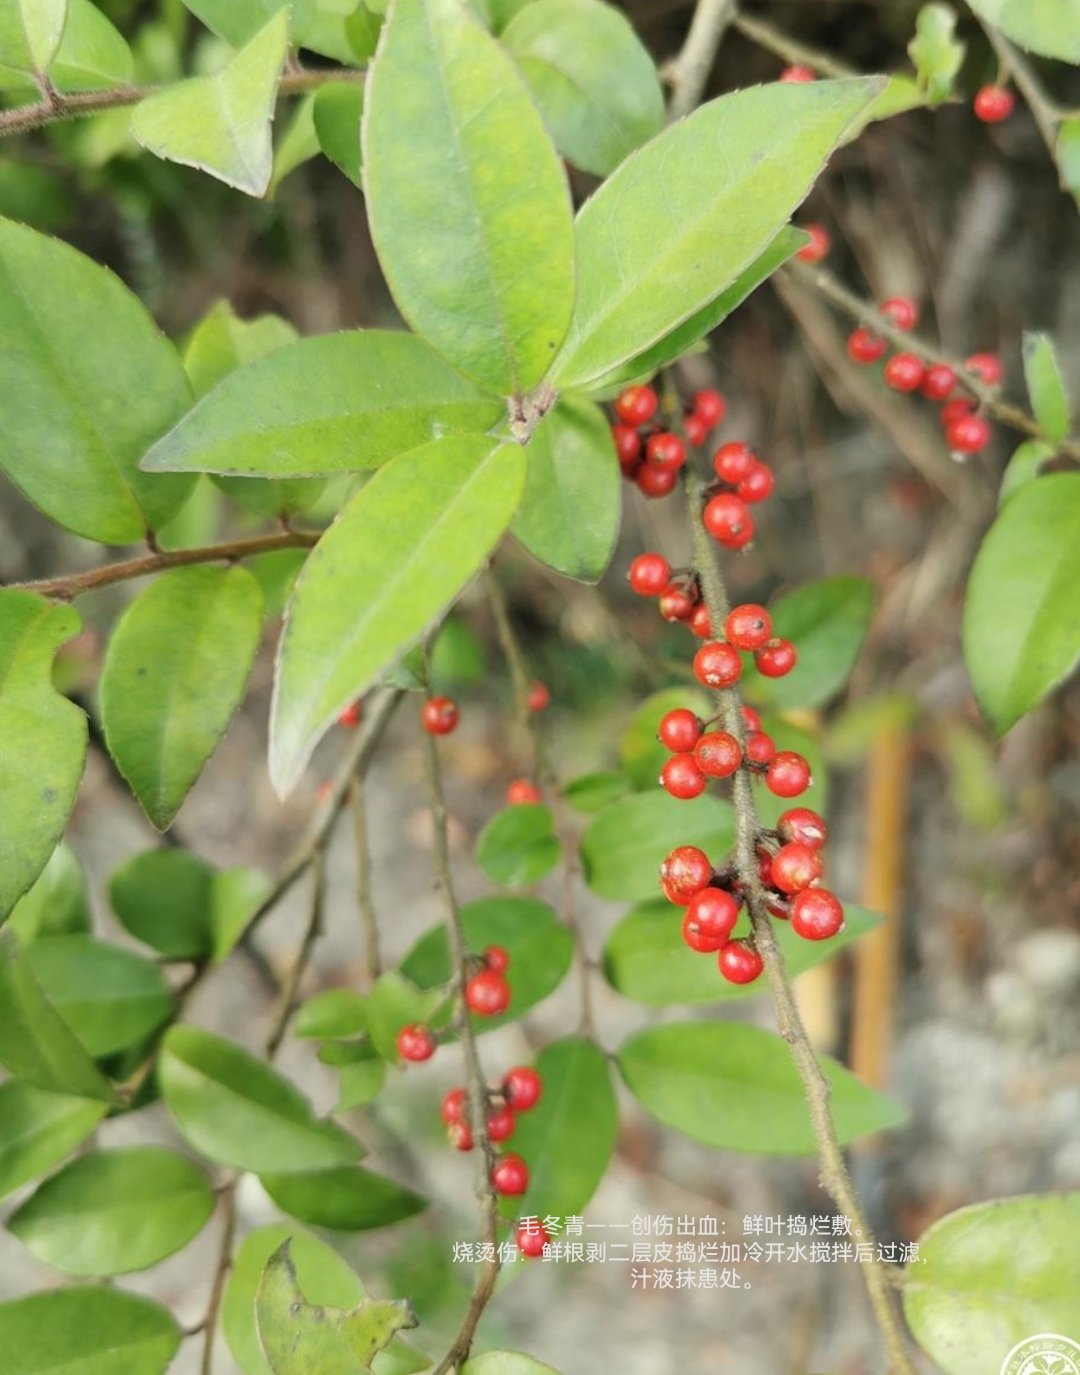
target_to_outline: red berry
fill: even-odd
[[[739,903],[731,893],[717,887],[709,886],[694,894],[687,906],[687,915],[694,923],[697,931],[717,942],[713,949],[719,949],[729,938],[738,918]]]
[[[507,789],[506,800],[509,805],[527,805],[541,803],[542,795],[539,789],[529,779],[519,778],[511,781]]]
[[[949,424],[946,430],[946,440],[950,449],[957,453],[973,454],[982,450],[991,438],[991,425],[980,415],[970,414],[959,418]]]
[[[465,1001],[470,1010],[480,1016],[494,1016],[505,1012],[510,1004],[511,996],[510,986],[502,973],[488,968],[470,977],[465,986]]]
[[[628,387],[624,390],[615,401],[615,410],[620,420],[629,425],[639,427],[651,420],[658,407],[658,398],[654,389],[646,385]]]
[[[925,375],[925,367],[921,359],[912,353],[902,352],[894,355],[885,365],[883,372],[884,381],[891,389],[904,393],[915,391],[920,387]]]
[[[852,332],[847,341],[847,351],[850,358],[859,364],[868,364],[878,361],[886,351],[887,345],[885,340],[862,326]]]
[[[1012,113],[1015,107],[1015,97],[1011,91],[998,85],[988,84],[980,88],[973,101],[974,113],[979,120],[988,124],[997,124],[1007,119]]]
[[[745,478],[757,460],[753,450],[744,442],[729,442],[719,447],[713,457],[713,465],[717,478],[733,487]]]
[[[418,1024],[411,1024],[401,1028],[396,1037],[396,1047],[401,1058],[411,1062],[421,1062],[431,1058],[436,1048],[435,1041],[428,1027]]]
[[[985,384],[992,387],[1000,383],[1004,373],[1003,365],[998,355],[988,352],[972,354],[965,361],[965,367],[967,371],[982,379]]]
[[[784,893],[791,894],[807,888],[821,877],[823,866],[817,850],[796,842],[789,842],[781,847],[771,861],[770,871],[772,885]]]
[[[443,1097],[440,1109],[442,1120],[449,1125],[451,1124],[466,1121],[468,1114],[468,1094],[465,1088],[456,1088],[447,1092]]]
[[[516,1123],[514,1112],[507,1106],[496,1110],[489,1115],[487,1122],[487,1132],[489,1140],[494,1143],[499,1143],[508,1139],[513,1134]]]
[[[694,895],[709,884],[713,876],[713,867],[704,852],[696,846],[686,845],[676,848],[667,855],[660,868],[661,887],[669,901],[677,905],[686,905]]]
[[[708,607],[704,602],[700,602],[695,608],[691,616],[687,619],[687,623],[692,632],[700,639],[710,639],[713,634],[712,620]]]
[[[661,554],[650,552],[638,556],[632,561],[627,575],[632,590],[640,596],[651,597],[659,596],[669,584],[671,571],[668,561]]]
[[[731,687],[739,678],[742,672],[742,662],[738,652],[733,646],[723,641],[710,641],[702,645],[695,654],[693,664],[695,675],[702,684],[710,688],[719,689]]]
[[[524,1161],[520,1156],[508,1153],[500,1158],[492,1169],[490,1178],[492,1186],[499,1194],[513,1196],[524,1194],[528,1188],[529,1176],[528,1169]]]
[[[703,724],[693,711],[682,707],[666,713],[659,723],[658,738],[665,747],[675,753],[684,753],[691,752],[701,737],[703,729]]]
[[[668,432],[661,432],[651,436],[646,445],[646,462],[659,470],[676,472],[684,466],[686,459],[686,449],[682,440],[675,434]]]
[[[542,1223],[534,1219],[530,1224],[522,1223],[517,1229],[515,1236],[516,1245],[521,1255],[527,1258],[537,1258],[541,1257],[550,1238]]]
[[[753,708],[744,704],[741,708],[741,713],[745,729],[749,732],[760,732],[762,724],[760,714]]]
[[[611,427],[612,437],[620,465],[635,465],[640,460],[642,452],[642,443],[641,438],[637,430],[631,426],[621,423],[617,423]]]
[[[502,1082],[502,1090],[508,1104],[516,1111],[525,1111],[531,1109],[540,1099],[543,1086],[540,1074],[533,1068],[526,1066],[520,1066],[509,1070]]]
[[[762,462],[755,462],[748,473],[738,485],[736,489],[737,496],[747,503],[756,503],[766,500],[774,490],[775,480],[771,467]]]
[[[906,331],[914,327],[918,320],[919,314],[918,306],[912,298],[905,296],[890,297],[879,306],[879,313],[889,319],[897,329]]]
[[[705,444],[710,432],[710,428],[703,418],[695,412],[691,412],[684,418],[683,427],[686,439],[689,444],[696,448]]]
[[[713,731],[702,735],[694,750],[694,757],[701,771],[708,776],[720,778],[731,776],[741,764],[742,752],[738,742],[733,736],[723,731]]]
[[[698,953],[714,953],[722,949],[726,942],[726,938],[719,939],[703,929],[687,909],[683,918],[681,930],[684,943],[692,950]]]
[[[809,888],[795,895],[790,908],[790,918],[792,929],[801,937],[811,940],[825,940],[837,934],[844,925],[844,911],[842,905],[832,892],[819,888]]]
[[[676,471],[658,468],[644,463],[635,474],[634,481],[641,492],[647,497],[655,500],[671,493],[677,484],[678,476]]]
[[[534,680],[529,686],[526,699],[528,710],[534,713],[544,711],[550,703],[550,691],[547,685],[541,680]]]
[[[761,731],[755,731],[748,735],[746,746],[746,757],[750,763],[760,766],[769,765],[776,753],[775,743],[771,736]]]
[[[726,639],[738,649],[752,651],[761,647],[770,639],[772,632],[771,616],[763,606],[756,604],[742,604],[734,608],[726,618],[724,627]]]
[[[763,676],[774,678],[782,677],[791,672],[797,661],[797,652],[791,641],[774,636],[755,653],[755,663],[758,670]]]
[[[748,984],[754,982],[762,973],[764,966],[762,958],[759,953],[740,939],[728,943],[720,952],[718,958],[718,967],[721,974],[728,981],[737,984]]]
[[[928,399],[934,401],[944,401],[952,392],[956,384],[957,379],[954,370],[946,364],[934,364],[927,369],[921,385],[921,394]]]
[[[685,586],[677,583],[670,583],[661,594],[658,603],[661,616],[668,621],[686,621],[692,614],[698,601]]]
[[[671,756],[663,766],[659,780],[660,784],[672,797],[682,800],[689,800],[701,794],[707,785],[706,777],[699,767],[693,754],[689,753],[679,753]]]
[[[754,522],[742,497],[732,493],[721,493],[714,496],[707,502],[702,515],[703,522],[708,532],[724,546],[733,549],[744,547],[752,539],[755,532]]]
[[[816,80],[816,74],[810,67],[799,64],[794,64],[784,67],[777,80],[783,83],[808,83]]]
[[[777,824],[777,830],[785,842],[796,842],[811,849],[820,849],[826,842],[828,835],[828,828],[823,818],[811,809],[799,807],[787,810],[780,817]]]
[[[464,1120],[448,1124],[448,1138],[452,1146],[459,1151],[467,1152],[473,1148],[473,1136],[469,1126]]]
[[[811,774],[809,765],[803,756],[794,751],[781,751],[776,753],[765,772],[765,784],[773,794],[780,797],[795,797],[802,793],[811,784]]]
[[[504,974],[510,965],[510,959],[509,952],[501,945],[490,945],[484,949],[481,957],[486,968],[497,974]]]
[[[940,413],[940,423],[945,430],[957,420],[972,414],[974,410],[973,402],[968,397],[956,397],[942,406]]]
[[[359,725],[362,718],[362,700],[356,700],[345,707],[338,716],[338,724],[344,728],[349,729],[355,728]]]
[[[811,223],[800,227],[810,236],[810,241],[802,246],[796,253],[796,257],[801,261],[811,264],[816,264],[824,260],[829,254],[831,247],[831,239],[827,230],[819,223]]]
[[[421,712],[421,722],[424,730],[433,735],[445,735],[451,733],[459,722],[459,709],[457,703],[451,698],[444,696],[435,696],[424,701]]]
[[[703,389],[694,393],[691,398],[692,414],[696,415],[709,429],[714,428],[723,420],[726,410],[726,402],[724,396],[716,389]]]

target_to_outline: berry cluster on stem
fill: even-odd
[[[634,483],[647,498],[658,498],[670,494],[676,487],[679,473],[687,461],[689,447],[701,447],[726,414],[726,403],[721,393],[711,389],[699,391],[693,395],[682,416],[682,436],[661,425],[657,419],[660,403],[656,390],[649,384],[627,387],[614,402],[616,419],[611,432],[623,477]]]

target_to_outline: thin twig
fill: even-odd
[[[806,65],[818,74],[839,79],[861,75],[856,69],[836,59],[823,50],[805,45],[792,39],[769,22],[740,13],[733,17],[733,25],[739,33],[760,47],[772,53],[788,64]]]
[[[223,1212],[222,1223],[222,1233],[217,1262],[213,1276],[206,1314],[202,1324],[204,1335],[199,1375],[212,1375],[215,1342],[218,1320],[226,1281],[232,1265],[232,1253],[236,1229],[236,1198],[237,1178],[233,1178],[224,1187],[221,1194]]]
[[[351,789],[351,806],[353,821],[356,876],[356,898],[363,932],[366,981],[370,984],[378,978],[382,965],[378,919],[371,887],[372,867],[366,815],[366,792],[363,778],[357,774]]]
[[[326,887],[325,874],[325,849],[319,849],[312,859],[312,891],[309,916],[300,947],[291,967],[279,1000],[279,1005],[265,1043],[265,1057],[269,1062],[275,1058],[282,1042],[289,1022],[297,1005],[300,986],[305,972],[310,962],[316,942],[323,931]]]
[[[756,844],[761,830],[749,772],[741,767],[733,778],[733,800],[736,818],[735,865],[746,899],[756,946],[763,959],[779,1032],[789,1046],[808,1101],[811,1124],[817,1148],[821,1184],[850,1223],[853,1234],[876,1254],[876,1240],[852,1186],[830,1107],[831,1089],[811,1044],[786,972],[783,956],[774,933],[758,871]],[[689,513],[693,531],[694,563],[714,631],[721,626],[730,609],[727,594],[702,517],[704,485],[692,476],[686,483]],[[885,1268],[876,1258],[862,1262],[863,1273],[873,1310],[895,1375],[915,1375]],[[725,730],[745,745],[745,732],[739,691],[733,688],[716,694]]]
[[[684,44],[677,56],[666,67],[664,73],[672,89],[667,118],[673,122],[689,114],[699,104],[706,88],[722,38],[735,13],[734,0],[698,0]]]

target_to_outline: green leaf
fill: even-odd
[[[352,1162],[361,1153],[359,1144],[336,1124],[317,1118],[306,1098],[287,1080],[235,1044],[191,1026],[175,1026],[164,1038],[158,1072],[163,1097],[183,1135],[195,1148],[217,1162],[258,1173],[265,1170],[282,1172],[318,1170]]]
[[[617,1050],[617,1063],[629,1089],[649,1111],[662,1122],[715,1149],[782,1155],[814,1155],[816,1147],[803,1087],[787,1045],[778,1035],[741,1022],[682,1022],[647,1028],[633,1035]],[[902,1106],[869,1088],[833,1060],[818,1057],[830,1085],[832,1110],[841,1143],[897,1125],[905,1116]]]
[[[939,752],[949,771],[951,800],[958,813],[967,824],[991,831],[1008,817],[1009,808],[1003,781],[999,772],[993,746],[986,738],[985,732],[958,719],[942,727]]]
[[[603,953],[603,972],[610,985],[626,997],[650,1006],[686,1005],[739,1000],[765,993],[762,984],[734,985],[720,977],[715,958],[692,951],[681,938],[682,910],[660,897],[634,906],[609,934]],[[844,930],[830,941],[812,942],[796,936],[785,922],[775,922],[774,931],[791,977],[827,961],[880,924],[880,917],[864,909],[847,906]],[[744,913],[740,920],[739,935],[750,928]]]
[[[0,219],[0,409],[5,419],[5,441],[0,451],[0,465],[23,494],[55,522],[90,539],[119,544],[136,541],[168,521],[185,501],[193,485],[190,477],[153,478],[137,471],[140,455],[190,406],[190,389],[174,347],[161,334],[141,303],[116,277],[64,243]]]
[[[236,315],[228,301],[219,300],[189,335],[182,358],[196,398],[200,400],[228,375],[244,365],[297,341],[299,336],[292,324],[277,315],[265,314],[249,319],[242,319]]]
[[[105,1115],[107,1108],[103,1102],[45,1092],[23,1081],[9,1080],[0,1086],[0,1197],[6,1196],[23,1185],[44,1174],[86,1139]]]
[[[543,1091],[537,1106],[517,1116],[515,1131],[509,1148],[527,1160],[531,1179],[525,1196],[507,1201],[506,1210],[513,1216],[569,1216],[581,1214],[601,1181],[614,1149],[618,1128],[618,1110],[606,1056],[593,1041],[585,1036],[569,1036],[548,1044],[534,1063],[543,1080]]]
[[[488,671],[484,643],[475,632],[458,617],[451,615],[446,618],[436,635],[430,651],[430,671],[432,683],[440,689],[446,686],[472,686],[486,682]]]
[[[769,679],[759,675],[748,658],[743,678],[744,692],[754,702],[776,710],[805,709],[823,705],[840,691],[849,677],[867,634],[874,607],[874,588],[868,579],[856,577],[835,577],[805,584],[781,598],[770,608],[775,634],[791,640],[796,646],[798,657],[794,670],[783,678]]]
[[[363,107],[364,88],[356,83],[333,82],[323,86],[316,92],[313,113],[316,134],[322,151],[357,187],[361,187],[361,157],[360,124]]]
[[[923,6],[916,17],[916,35],[908,45],[908,53],[916,69],[919,84],[926,92],[931,104],[937,104],[947,99],[952,92],[954,80],[963,62],[966,46],[955,38],[957,16],[950,4],[931,3]]]
[[[211,896],[210,921],[213,934],[211,955],[215,962],[223,961],[232,951],[246,929],[250,920],[273,889],[273,884],[267,875],[259,870],[247,867],[238,867],[215,874]]]
[[[1066,189],[1080,202],[1080,118],[1073,117],[1062,120],[1058,128],[1055,154],[1062,186]]]
[[[375,468],[396,456],[429,444],[441,435],[482,433],[500,420],[500,407],[447,367],[422,341],[400,331],[364,330],[305,339],[247,365],[225,379],[149,452],[142,465],[147,471],[210,471],[245,477],[294,477]]]
[[[520,394],[535,386],[548,371],[569,326],[573,300],[573,247],[571,209],[565,176],[524,83],[512,60],[458,0],[396,0],[387,20],[374,66],[369,75],[362,130],[364,177],[371,231],[379,260],[398,307],[414,329],[466,375],[500,395]]]
[[[579,813],[590,814],[599,810],[604,806],[621,798],[629,791],[629,784],[624,774],[613,771],[599,771],[578,776],[563,788],[563,794],[568,804]]]
[[[433,989],[420,987],[403,964],[401,970],[390,970],[381,975],[372,987],[367,999],[367,1030],[374,1049],[388,1063],[398,1063],[400,1059],[395,1038],[403,1027],[412,1023],[429,1024],[445,1000],[444,990],[440,987]],[[438,983],[446,984],[448,976]]]
[[[621,511],[619,468],[608,422],[599,407],[583,399],[565,398],[537,429],[527,447],[527,476],[522,506],[513,526],[513,533],[537,559],[565,575],[593,584],[599,580],[609,564],[618,533]],[[549,1],[537,0],[537,8]]]
[[[67,15],[67,0],[0,0],[0,65],[32,75],[45,73],[58,50]]]
[[[68,0],[68,14],[59,48],[50,66],[49,77],[55,87],[64,94],[93,90],[108,89],[128,84],[133,77],[133,60],[131,51],[123,37],[92,0]]]
[[[138,142],[160,158],[200,169],[241,191],[260,198],[268,191],[273,168],[271,128],[279,81],[286,54],[288,33],[287,11],[281,10],[217,73],[181,82],[143,100],[132,112],[131,133]]]
[[[1005,469],[999,491],[999,505],[1003,503],[1018,490],[1039,477],[1041,468],[1046,461],[1054,456],[1055,451],[1052,446],[1035,440],[1029,440],[1021,443],[1014,452]]]
[[[314,123],[314,92],[308,92],[292,108],[290,116],[274,146],[272,173],[267,194],[273,198],[281,184],[291,173],[317,156],[321,151]]]
[[[260,1347],[273,1375],[367,1375],[375,1356],[388,1345],[398,1331],[417,1326],[417,1320],[408,1300],[392,1301],[363,1299],[350,1311],[308,1303],[304,1296],[291,1255],[291,1243],[287,1239],[270,1258],[259,1281],[255,1301],[256,1325]]]
[[[1023,358],[1025,378],[1034,414],[1051,444],[1060,444],[1068,435],[1071,423],[1068,398],[1061,375],[1059,360],[1051,337],[1046,333],[1025,332],[1023,340]]]
[[[35,942],[26,950],[26,960],[41,988],[90,1055],[97,1059],[137,1043],[163,1024],[172,1013],[174,1002],[168,982],[156,964],[131,951],[85,935],[55,936]]]
[[[108,885],[110,903],[121,925],[137,939],[170,958],[197,958],[209,952],[212,937],[210,912],[214,870],[191,853],[181,849],[168,848],[146,851],[134,856],[113,872]]]
[[[115,1275],[146,1269],[184,1247],[201,1229],[214,1211],[214,1193],[204,1172],[182,1156],[159,1147],[143,1146],[92,1152],[76,1160],[45,1182],[8,1220],[8,1228],[40,1261],[71,1276]]]
[[[151,822],[161,831],[168,827],[219,741],[243,697],[262,631],[262,593],[253,574],[236,565],[229,567],[198,566],[175,569],[160,576],[129,605],[113,631],[102,672],[100,687],[102,722],[108,749]]]
[[[440,440],[393,460],[357,493],[309,557],[291,600],[279,651],[271,723],[270,772],[275,787],[282,796],[297,783],[315,744],[346,704],[358,696],[430,627],[483,565],[505,531],[521,498],[525,459],[520,449],[477,436]]]
[[[321,1048],[319,1055],[321,1061],[334,1066],[338,1075],[338,1098],[333,1111],[339,1113],[367,1104],[381,1092],[386,1082],[387,1062],[381,1058],[369,1043],[350,1043],[330,1042]],[[337,1063],[333,1051],[344,1051],[347,1047],[350,1058],[339,1057],[343,1062]]]
[[[343,1231],[362,1231],[386,1226],[417,1214],[426,1208],[428,1200],[389,1179],[358,1166],[347,1166],[325,1171],[280,1175],[263,1174],[260,1179],[269,1196],[282,1211],[312,1225]]]
[[[53,852],[39,878],[12,910],[8,923],[25,946],[42,937],[90,932],[91,919],[82,870],[77,858],[65,843],[61,842]]]
[[[1080,1290],[1080,1251],[1075,1244],[1080,1225],[1080,1192],[1016,1197],[965,1207],[946,1215],[920,1237],[920,1261],[907,1268],[902,1292],[905,1315],[917,1340],[947,1375],[1001,1375],[1003,1359],[1013,1346],[1039,1333],[1079,1336],[1075,1296]]]
[[[964,656],[978,703],[996,734],[1001,735],[1071,673],[1080,657],[1080,475],[1052,474],[1025,485],[1003,506],[980,547],[969,579],[963,624]]]
[[[324,1039],[344,1039],[364,1033],[367,1028],[367,999],[355,991],[345,988],[334,988],[323,991],[306,1000],[298,1010],[293,1027],[294,1034],[300,1037]]]
[[[0,1305],[0,1349],[17,1359],[18,1375],[150,1375],[164,1375],[179,1346],[182,1334],[169,1311],[148,1299],[108,1287],[79,1286],[38,1293]]]
[[[508,1011],[504,1016],[475,1018],[475,1030],[485,1032],[521,1015],[553,992],[568,972],[573,958],[573,941],[570,933],[546,903],[523,897],[492,897],[465,904],[460,913],[469,950],[479,953],[488,945],[504,946],[510,957],[512,1000]],[[401,964],[401,971],[422,988],[435,988],[446,984],[452,974],[445,930],[441,925],[431,929],[413,947]]]
[[[724,857],[734,841],[734,820],[731,805],[708,794],[689,801],[676,800],[661,790],[636,795],[608,804],[593,817],[582,838],[581,851],[586,880],[592,891],[602,898],[633,901],[656,895],[659,889],[659,868],[666,855],[677,845],[697,845],[719,861]]]
[[[559,151],[573,164],[598,176],[607,176],[630,153],[661,131],[664,121],[664,101],[655,67],[624,14],[600,0],[535,0],[521,9],[502,34],[502,41],[520,66]]]
[[[519,886],[533,883],[552,870],[559,861],[561,850],[550,809],[540,804],[511,805],[498,813],[488,822],[478,838],[475,854],[476,861],[493,881],[504,886]]]
[[[461,1375],[559,1375],[554,1369],[530,1356],[515,1352],[501,1351],[489,1351],[474,1357],[462,1368]]]
[[[51,1005],[34,976],[26,957],[13,933],[4,929],[0,934],[0,1063],[15,1077],[41,1090],[110,1103],[114,1100],[113,1090],[97,1069],[67,1023]]]
[[[555,370],[560,387],[581,386],[599,379],[646,350],[704,307],[735,281],[769,245],[808,192],[823,163],[847,127],[882,89],[876,78],[758,86],[716,99],[667,129],[624,162],[583,207],[575,220],[579,286],[571,330]]]
[[[1036,54],[1075,64],[1080,62],[1080,9],[1075,0],[971,0],[971,9],[1021,47]]]
[[[670,753],[658,740],[657,734],[661,718],[674,709],[687,708],[704,720],[714,714],[710,698],[700,688],[688,686],[664,689],[647,697],[634,712],[619,741],[619,760],[623,773],[637,791],[655,790],[660,772]]]
[[[294,28],[298,34],[304,32],[315,12],[317,0],[183,0],[184,5],[206,26],[232,46],[238,48],[249,42],[269,20],[285,11],[289,11]]]

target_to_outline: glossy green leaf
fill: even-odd
[[[1080,1253],[1075,1242],[1080,1228],[1080,1192],[1015,1197],[962,1208],[943,1217],[919,1238],[920,1260],[907,1268],[902,1292],[905,1315],[919,1343],[946,1375],[999,1375],[1021,1369],[1005,1362],[1013,1347],[1037,1334],[1057,1334],[1080,1340],[1076,1300],[1080,1287]],[[1068,1363],[1054,1364],[1049,1354],[1044,1366],[1034,1364],[1024,1369],[1066,1372]]]
[[[624,162],[582,208],[576,220],[578,291],[571,330],[555,370],[559,386],[580,386],[595,381],[640,354],[705,307],[738,278],[770,244],[807,193],[827,157],[848,126],[882,89],[876,78],[753,87],[715,100],[673,125]]]
[[[680,1023],[651,1027],[634,1034],[618,1049],[616,1060],[627,1086],[639,1101],[660,1121],[715,1149],[782,1155],[814,1155],[816,1147],[803,1087],[787,1045],[780,1036],[746,1024],[729,1021]],[[893,1100],[869,1088],[833,1060],[818,1057],[830,1084],[833,1116],[841,1143],[898,1125],[904,1118],[904,1109]]]
[[[348,1166],[319,1172],[261,1176],[261,1181],[270,1197],[282,1211],[311,1225],[345,1231],[370,1230],[395,1223],[423,1211],[428,1202],[421,1196],[389,1179],[359,1166]]]
[[[952,92],[953,84],[963,62],[966,46],[955,38],[957,15],[951,5],[937,2],[923,5],[916,18],[916,34],[908,45],[908,52],[916,69],[919,84],[926,92],[931,103],[936,104],[946,100]]]
[[[0,1305],[0,1350],[19,1363],[10,1367],[12,1375],[164,1375],[179,1346],[182,1333],[166,1308],[148,1299],[108,1287],[78,1286],[37,1293]]]
[[[343,1039],[363,1034],[367,1028],[367,999],[350,988],[332,988],[315,995],[304,1002],[298,1010],[293,1026],[294,1034],[301,1037],[325,1039]]]
[[[283,11],[288,11],[294,32],[302,34],[314,15],[318,0],[183,0],[184,5],[204,24],[234,47],[238,48],[249,42],[271,19]]]
[[[1075,0],[971,0],[971,9],[1022,48],[1040,55],[1071,63],[1080,63],[1080,9]]]
[[[969,578],[963,625],[964,656],[980,708],[997,734],[1002,734],[1072,672],[1080,656],[1080,475],[1050,474],[1022,487],[1002,508],[982,543]]]
[[[506,1210],[513,1216],[580,1216],[601,1181],[614,1149],[618,1128],[618,1110],[608,1062],[603,1052],[589,1037],[574,1035],[549,1043],[536,1058],[535,1067],[543,1079],[543,1092],[537,1106],[518,1115],[510,1147],[527,1161],[530,1175],[529,1186],[524,1196],[507,1201]]]
[[[740,1000],[767,992],[761,984],[737,985],[725,981],[718,972],[715,957],[694,952],[683,941],[681,931],[683,910],[659,897],[633,907],[608,935],[603,954],[603,974],[614,989],[635,1001],[657,1007]],[[847,906],[844,931],[830,941],[810,942],[795,935],[787,924],[779,921],[773,927],[791,977],[830,959],[878,925],[881,918],[869,911]],[[749,925],[744,913],[738,933]]]
[[[313,115],[316,134],[322,151],[357,187],[361,187],[361,157],[360,124],[363,107],[364,88],[356,83],[331,82],[321,87],[315,95]]]
[[[422,341],[400,331],[364,330],[305,339],[249,364],[226,378],[150,451],[142,466],[150,472],[205,471],[251,477],[293,477],[373,468],[448,434],[480,434],[498,422],[502,408],[448,368]]]
[[[557,865],[561,852],[550,809],[540,803],[507,806],[489,821],[478,838],[475,855],[478,864],[495,883],[512,887],[534,883]]]
[[[67,0],[0,0],[0,65],[33,75],[44,73],[58,50],[67,15]]]
[[[158,1070],[163,1098],[184,1136],[193,1146],[213,1160],[245,1170],[286,1172],[324,1169],[351,1162],[361,1153],[357,1142],[334,1123],[317,1118],[307,1100],[288,1080],[235,1044],[191,1026],[175,1026],[164,1039]]]
[[[1042,466],[1046,461],[1054,456],[1054,447],[1036,440],[1028,440],[1021,443],[1013,453],[1003,474],[999,494],[999,505],[1003,503],[1018,490],[1039,477]]]
[[[114,1097],[112,1088],[97,1069],[67,1023],[51,1005],[34,976],[24,952],[12,932],[3,929],[0,933],[0,1063],[16,1078],[44,1091],[111,1103]]]
[[[778,600],[770,609],[775,634],[793,641],[798,656],[795,668],[783,678],[769,679],[757,673],[748,657],[743,678],[743,688],[751,702],[780,710],[821,706],[841,690],[853,668],[868,631],[874,607],[874,588],[868,579],[856,577],[837,577],[804,584]]]
[[[511,1005],[505,1016],[475,1018],[476,1029],[484,1032],[520,1015],[550,995],[569,971],[573,955],[573,941],[570,933],[547,904],[528,898],[495,896],[465,904],[461,910],[462,923],[469,949],[479,954],[488,945],[504,946],[510,957]],[[451,973],[445,930],[440,924],[421,937],[402,962],[401,971],[423,988],[436,988],[446,983]]]
[[[194,855],[182,849],[166,848],[142,852],[124,863],[110,877],[108,888],[111,905],[121,924],[137,939],[170,958],[197,958],[209,952],[212,936],[210,917],[214,870]]]
[[[655,896],[659,890],[659,868],[666,855],[677,845],[697,845],[719,861],[725,856],[733,841],[734,821],[731,805],[708,794],[689,801],[678,801],[659,789],[613,802],[595,814],[582,837],[581,854],[587,883],[594,893],[606,899],[634,901]]]
[[[152,1145],[97,1151],[84,1155],[47,1180],[8,1220],[8,1228],[40,1261],[71,1276],[101,1276],[127,1273],[148,1268],[184,1247],[201,1229],[214,1210],[214,1195],[209,1179],[194,1163],[175,1153]]]
[[[204,171],[241,191],[260,198],[267,192],[273,169],[271,130],[278,85],[286,53],[288,32],[287,11],[281,10],[216,74],[186,80],[143,100],[132,114],[131,133],[140,144],[159,157]]]
[[[91,919],[82,870],[78,860],[66,843],[61,842],[53,852],[36,882],[14,907],[8,921],[24,946],[41,937],[89,932]]]
[[[527,477],[521,509],[513,524],[513,533],[537,559],[565,575],[590,583],[598,582],[610,562],[621,518],[620,475],[608,421],[599,407],[582,399],[565,398],[537,429],[527,447]]]
[[[518,1352],[500,1351],[488,1351],[472,1358],[462,1369],[461,1375],[559,1375],[554,1369],[530,1356]]]
[[[568,783],[562,791],[568,804],[579,813],[592,814],[608,804],[626,795],[629,790],[629,784],[624,774],[613,771],[599,771],[579,776]]]
[[[138,472],[139,456],[190,406],[190,390],[176,351],[160,332],[138,299],[113,275],[64,243],[7,221],[0,221],[0,409],[5,419],[5,441],[0,450],[0,465],[19,489],[53,521],[91,539],[117,544],[142,540],[148,528],[157,529],[177,512],[192,488],[190,477],[169,477],[164,481]]]
[[[622,771],[637,791],[654,791],[662,768],[670,753],[659,741],[657,735],[660,722],[668,712],[682,708],[691,710],[702,719],[710,717],[714,710],[709,695],[697,687],[687,686],[661,690],[648,696],[636,709],[619,740],[619,760]]]
[[[502,41],[520,66],[559,151],[573,164],[598,176],[607,176],[630,153],[661,131],[664,120],[664,102],[655,66],[623,13],[600,0],[535,0],[521,9],[503,32]]]
[[[1051,337],[1046,333],[1025,332],[1023,340],[1023,359],[1026,384],[1034,414],[1049,441],[1056,445],[1067,437],[1070,427],[1070,411],[1068,398],[1062,378],[1059,360]]]
[[[411,326],[466,375],[502,396],[526,392],[547,373],[569,326],[573,300],[573,240],[570,202],[564,173],[514,62],[458,0],[395,0],[367,86],[362,133],[365,190],[374,245],[393,297]]]
[[[0,1198],[5,1196],[51,1169],[87,1138],[105,1115],[107,1108],[104,1102],[46,1092],[20,1080],[12,1079],[0,1085]]]
[[[262,594],[254,575],[238,565],[222,568],[207,565],[175,569],[160,576],[130,604],[113,631],[101,676],[100,695],[103,728],[110,753],[150,820],[159,829],[167,829],[241,703],[262,632]]]
[[[271,723],[270,771],[274,786],[282,796],[296,784],[316,742],[347,703],[354,700],[430,627],[484,564],[509,524],[523,491],[524,457],[520,449],[477,436],[441,440],[396,458],[360,490],[309,557],[291,600],[279,651]]]
[[[377,979],[367,998],[367,1031],[374,1049],[386,1061],[393,1064],[400,1061],[396,1040],[399,1031],[408,1024],[430,1024],[445,999],[443,988],[421,987],[403,963],[401,970],[388,970]],[[447,983],[448,976],[438,984]]]
[[[60,44],[49,70],[49,78],[57,89],[66,94],[92,90],[109,89],[129,83],[133,75],[133,59],[131,51],[123,37],[92,0],[68,0],[68,13]]]
[[[83,935],[55,936],[35,942],[26,950],[26,960],[41,988],[90,1055],[97,1058],[134,1045],[162,1025],[172,1013],[174,1003],[168,982],[157,964],[127,949]]]

